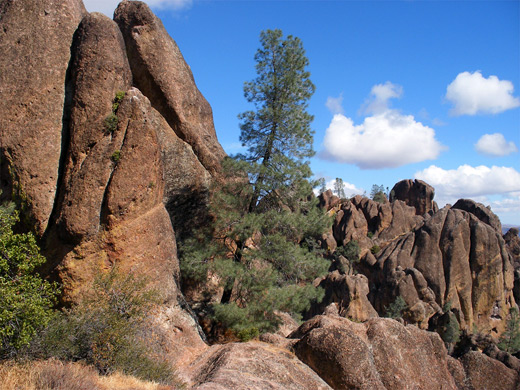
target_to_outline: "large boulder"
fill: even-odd
[[[195,361],[190,368],[187,375],[187,381],[192,384],[192,388],[198,390],[223,390],[228,389],[247,390],[262,390],[266,389],[279,390],[293,390],[306,389],[327,390],[332,389],[313,370],[304,364],[288,351],[271,345],[259,342],[250,342],[246,343],[231,343],[223,345],[215,345]]]
[[[296,355],[314,370],[334,389],[398,390],[403,389],[457,389],[448,369],[447,364],[447,354],[442,342],[437,334],[423,331],[414,326],[405,326],[394,320],[378,318],[371,319],[364,323],[356,323],[341,317],[318,316],[303,324],[291,337],[300,339],[294,346]]]
[[[520,377],[518,372],[507,367],[498,361],[489,357],[478,351],[471,351],[460,358],[460,364],[464,371],[463,381],[458,383],[460,390],[520,390]]]
[[[413,180],[409,179],[407,180],[403,180],[395,184],[390,193],[390,203],[399,200],[403,201],[408,205],[414,207],[417,215],[423,215],[431,211],[437,211],[437,206],[433,200],[434,196],[434,188],[423,181],[417,179]]]
[[[36,0],[15,1],[0,0],[0,94],[2,101],[0,108],[0,180],[1,200],[10,200],[13,193],[23,211],[23,217],[39,236],[45,232],[53,209],[59,173],[60,159],[62,152],[62,136],[64,113],[66,75],[71,55],[70,50],[75,30],[86,12],[81,0],[46,1]]]
[[[498,232],[502,233],[502,228],[501,223],[498,217],[487,207],[480,203],[474,201],[470,199],[460,199],[451,207],[454,209],[460,209],[468,212],[472,214],[476,217],[481,221],[487,224],[493,228]]]

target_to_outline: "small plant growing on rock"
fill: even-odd
[[[370,250],[372,254],[377,254],[381,249],[379,245],[375,245],[371,247]]]
[[[394,319],[402,318],[403,314],[403,313],[407,308],[408,307],[404,299],[400,295],[396,297],[396,299],[387,307],[385,307],[385,317],[386,317]]]
[[[112,108],[112,112],[115,113],[116,113],[118,109],[121,102],[125,96],[125,92],[124,91],[121,91],[117,92],[113,102]]]
[[[115,163],[119,162],[121,157],[121,151],[119,150],[115,150],[117,151],[114,151],[111,157],[111,160]]]
[[[118,123],[118,119],[114,112],[112,112],[105,118],[104,122],[105,128],[108,132],[113,133],[117,128]]]

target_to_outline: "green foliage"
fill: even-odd
[[[115,150],[117,151],[114,151],[111,157],[111,160],[115,163],[119,162],[121,157],[121,151],[119,150]]]
[[[376,254],[381,250],[380,246],[376,244],[377,245],[372,246],[370,249],[370,250],[372,254]]]
[[[112,112],[105,118],[104,122],[105,128],[108,132],[113,133],[117,128],[118,122],[118,118],[114,112]]]
[[[369,238],[373,238],[374,234],[374,233],[369,231],[367,234],[368,239]]]
[[[342,179],[340,178],[336,178],[334,185],[334,191],[339,198],[344,198],[346,197],[344,189],[344,183]]]
[[[319,178],[317,181],[317,187],[319,187],[319,194],[325,193],[327,189],[326,186],[326,182],[325,178]]]
[[[95,367],[101,374],[109,374],[117,370],[142,379],[166,383],[170,383],[176,379],[174,373],[166,363],[159,360],[151,348],[156,335],[150,330],[146,321],[147,314],[159,300],[157,292],[146,288],[146,280],[132,275],[125,275],[113,270],[107,274],[97,277],[92,286],[71,309],[59,313],[38,336],[31,345],[31,354],[39,359],[53,357],[66,361],[76,361],[81,360]]]
[[[450,312],[451,303],[448,303],[443,310],[445,311],[443,323],[438,333],[444,342],[448,344],[454,344],[459,341],[461,332],[459,323],[454,313]]]
[[[407,305],[404,299],[400,295],[396,297],[396,299],[389,306],[385,308],[385,317],[391,318],[394,319],[402,318],[403,314],[403,312],[407,309]]]
[[[123,91],[118,91],[113,101],[112,108],[112,112],[115,114],[117,111],[121,102],[125,96],[126,93]]]
[[[244,83],[244,95],[247,101],[255,105],[256,110],[245,112],[239,115],[241,132],[240,140],[247,149],[247,154],[236,156],[241,160],[248,163],[247,173],[253,188],[248,211],[255,211],[259,200],[274,193],[278,195],[299,197],[294,185],[312,176],[308,160],[314,153],[312,148],[313,132],[309,126],[314,117],[307,113],[308,101],[316,89],[310,79],[310,74],[306,69],[309,63],[300,39],[289,35],[284,40],[282,30],[264,30],[260,35],[261,47],[255,55],[257,77],[253,81]]]
[[[518,309],[513,307],[509,311],[509,319],[507,320],[506,329],[499,339],[498,347],[504,351],[508,352],[512,354],[520,351],[520,318]]]
[[[0,343],[0,357],[6,357],[16,354],[18,350],[28,344],[39,328],[46,326],[52,316],[52,308],[56,301],[56,297],[59,292],[57,285],[42,279],[36,272],[37,267],[45,263],[45,258],[40,254],[35,238],[31,233],[23,234],[15,234],[12,229],[18,219],[18,214],[11,205],[0,206]]]
[[[360,261],[359,255],[360,253],[360,248],[357,241],[353,240],[350,240],[346,245],[338,247],[335,252],[336,254],[344,256],[347,260],[352,263],[356,263]]]
[[[385,203],[387,199],[384,186],[382,185],[379,186],[374,184],[372,187],[370,196],[372,200],[373,200],[380,203]]]

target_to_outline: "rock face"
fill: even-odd
[[[500,332],[503,328],[505,318],[511,306],[516,304],[512,293],[514,278],[511,258],[505,247],[505,243],[499,232],[470,213],[457,209],[445,208],[436,213],[419,228],[389,243],[378,256],[377,262],[363,271],[369,279],[371,290],[369,298],[380,314],[395,296],[402,295],[408,306],[408,320],[427,328],[429,318],[435,313],[440,313],[443,306],[449,302],[462,327],[472,331],[474,325],[481,331],[487,332],[492,331]]]
[[[85,17],[78,27],[72,49],[72,57],[68,87],[71,97],[70,118],[68,122],[68,135],[69,141],[65,159],[63,176],[60,186],[60,192],[57,204],[57,225],[61,238],[66,241],[78,243],[82,239],[97,234],[100,228],[102,205],[105,199],[105,191],[115,166],[111,157],[116,150],[121,150],[125,137],[125,129],[119,131],[107,129],[105,121],[112,113],[112,107],[115,96],[120,91],[125,93],[131,85],[132,77],[126,56],[123,38],[116,24],[110,18],[98,13],[94,13]]]
[[[70,58],[70,48],[75,30],[86,11],[81,0],[46,1],[34,0],[17,1],[1,0],[0,5],[0,92],[2,99],[0,110],[0,127],[1,131],[0,146],[1,200],[11,199],[12,192],[24,211],[24,217],[40,236],[45,232],[53,208],[58,179],[62,142],[66,74]]]
[[[442,342],[437,334],[424,331],[410,325],[406,327],[394,320],[375,318],[363,323],[355,323],[341,317],[318,316],[303,324],[291,337],[300,339],[294,347],[297,356],[314,370],[334,389],[376,389],[387,390],[440,388],[445,389],[458,389],[447,368],[447,354]]]
[[[146,4],[136,1],[120,3],[114,14],[114,18],[123,33],[136,86],[149,98],[155,108],[163,115],[177,135],[191,146],[204,167],[212,173],[218,172],[225,153],[217,140],[213,124],[212,111],[210,106],[197,89],[190,68],[185,62],[174,40],[169,36],[161,22],[151,11]]]
[[[399,200],[403,201],[408,205],[414,207],[417,215],[423,215],[431,211],[437,211],[437,206],[433,200],[434,196],[434,188],[423,181],[419,180],[409,180],[403,180],[394,185],[390,193],[390,203]]]
[[[279,390],[289,390],[310,389],[323,390],[332,389],[317,374],[288,351],[271,345],[258,342],[249,342],[247,343],[233,343],[222,345],[215,345],[199,358],[190,368],[189,382],[193,384],[193,389],[202,390],[218,390],[237,389],[262,390],[266,389]]]

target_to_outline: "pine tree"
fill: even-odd
[[[209,272],[219,277],[224,287],[224,293],[220,302],[213,305],[215,319],[243,339],[254,337],[257,333],[273,330],[279,323],[276,311],[285,311],[296,316],[308,309],[312,301],[321,299],[324,292],[311,284],[315,278],[326,273],[329,265],[316,249],[316,241],[330,225],[330,218],[317,207],[317,199],[311,196],[315,183],[308,182],[311,175],[308,159],[314,154],[312,147],[311,115],[306,112],[307,102],[314,91],[314,87],[305,68],[308,64],[301,41],[291,35],[284,39],[281,30],[268,30],[260,34],[261,47],[255,55],[257,78],[244,84],[245,98],[255,105],[256,110],[241,114],[241,142],[248,148],[245,154],[226,159],[223,163],[224,171],[228,176],[218,190],[212,191],[210,211],[214,218],[212,223],[200,230],[181,246],[181,269],[186,277],[204,279]]]
[[[519,309],[512,307],[509,312],[509,318],[506,324],[506,329],[500,338],[498,345],[499,348],[505,351],[513,354],[520,351],[520,322]]]
[[[238,157],[249,163],[248,173],[253,187],[249,211],[255,211],[259,200],[273,193],[285,192],[285,196],[299,196],[295,187],[311,176],[308,159],[315,154],[312,148],[313,132],[309,126],[314,117],[307,112],[308,101],[316,88],[310,80],[310,74],[306,69],[309,63],[299,37],[288,36],[285,40],[281,29],[263,31],[260,35],[261,47],[255,55],[257,78],[244,84],[244,95],[247,101],[254,104],[256,110],[245,112],[239,115],[241,132],[240,140],[247,148],[247,154]]]
[[[336,178],[334,185],[334,191],[339,198],[344,198],[346,197],[344,189],[344,183],[342,179],[340,178]]]

